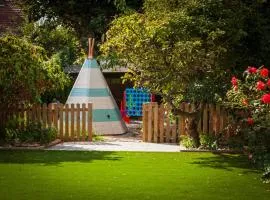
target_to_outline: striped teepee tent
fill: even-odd
[[[73,87],[66,103],[86,103],[93,102],[93,126],[95,134],[104,135],[108,135],[121,134],[126,132],[127,130],[125,123],[122,121],[120,112],[103,75],[97,62],[93,57],[94,39],[89,39],[89,54],[82,67]]]

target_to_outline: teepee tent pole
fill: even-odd
[[[95,39],[93,38],[88,38],[88,59],[93,59],[94,55],[94,45]]]

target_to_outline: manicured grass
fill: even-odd
[[[147,153],[115,152],[87,152],[33,151],[0,151],[0,199],[33,200],[51,199],[60,200],[74,199],[93,200],[99,199],[106,200],[127,200],[136,199],[141,200],[146,199],[165,200],[167,199],[190,200],[194,199],[203,200],[235,199],[240,200],[270,199],[270,184],[263,184],[260,180],[260,172],[252,169],[244,157],[237,155],[202,153]]]

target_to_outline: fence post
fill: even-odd
[[[209,134],[213,134],[214,130],[214,120],[215,116],[214,118],[215,113],[213,104],[210,104],[209,107]]]
[[[71,134],[71,139],[73,142],[74,138],[74,105],[72,102],[71,107],[71,130],[70,128]]]
[[[82,140],[85,141],[86,135],[86,105],[84,102],[82,105]]]
[[[63,104],[60,104],[59,106],[60,108],[59,115],[60,125],[59,123],[60,127],[60,139],[62,140],[63,139],[63,135],[65,134],[63,134],[64,130],[63,132],[64,129],[63,124],[64,119],[63,114]]]
[[[35,107],[37,107],[35,103],[33,106],[32,104],[32,121],[35,122],[36,122],[37,116],[36,111],[37,113],[37,108]]]
[[[142,135],[143,142],[147,142],[148,134],[148,129],[147,131],[148,125],[148,111],[147,113],[148,109],[148,104],[143,104],[143,137]]]
[[[176,121],[172,127],[172,138],[171,142],[174,143],[178,142],[177,141],[176,128],[177,126]]]
[[[69,104],[66,104],[64,109],[65,115],[65,140],[68,140],[69,138]]]
[[[148,106],[148,139],[147,137],[148,142],[152,142],[153,134],[153,107],[151,103],[149,103]]]
[[[88,103],[88,140],[91,141],[92,141],[92,103]]]
[[[159,137],[158,132],[159,134],[158,129],[158,120],[159,114],[158,109],[159,107],[157,103],[155,103],[153,104],[154,118],[154,142],[157,143],[158,143],[158,139]]]
[[[77,103],[76,110],[76,130],[77,140],[80,140],[80,105],[81,104]]]
[[[204,112],[201,110],[203,106],[201,102],[199,106],[200,106],[200,112],[199,110],[200,114],[200,119],[199,119],[197,131],[200,133],[202,132],[202,123],[203,119],[202,121],[203,115],[202,113]]]
[[[58,130],[58,123],[59,109],[59,104],[58,103],[54,103],[53,106],[53,123],[54,127]]]
[[[52,104],[49,104],[48,107],[48,127],[51,127],[52,125]]]
[[[32,112],[31,107],[27,107],[26,114],[27,112],[27,123],[28,125],[31,121]]]
[[[37,120],[39,123],[42,123],[41,117],[42,119],[41,112],[41,105],[39,104],[37,105],[36,106]]]
[[[184,135],[185,135],[185,117],[180,115],[179,116],[179,136]],[[184,103],[181,103],[180,108],[180,109],[184,111],[185,107]]]
[[[165,109],[164,111],[164,107],[163,103],[160,107],[159,112],[159,139],[160,143],[164,143],[164,115]]]
[[[209,133],[208,128],[209,119],[208,116],[208,104],[205,104],[203,112],[203,120],[202,118],[203,122],[203,133],[208,134]]]
[[[170,142],[171,134],[170,135],[171,130],[170,123],[169,114],[170,108],[167,108],[166,111],[166,121],[165,119],[166,123],[166,141],[165,139],[166,143],[169,143]]]
[[[215,124],[216,122],[215,128],[216,126],[216,134],[217,136],[220,132],[220,124],[221,112],[220,105],[216,105],[216,120]]]

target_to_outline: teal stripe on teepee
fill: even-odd
[[[99,66],[96,60],[94,59],[86,59],[82,67],[85,68],[99,68]]]
[[[107,122],[114,121],[118,121],[122,120],[120,118],[120,114],[118,110],[119,109],[93,109],[93,122]]]
[[[89,97],[106,97],[110,96],[110,94],[107,88],[97,88],[93,89],[89,88],[73,88],[70,94],[70,96],[74,96]]]

